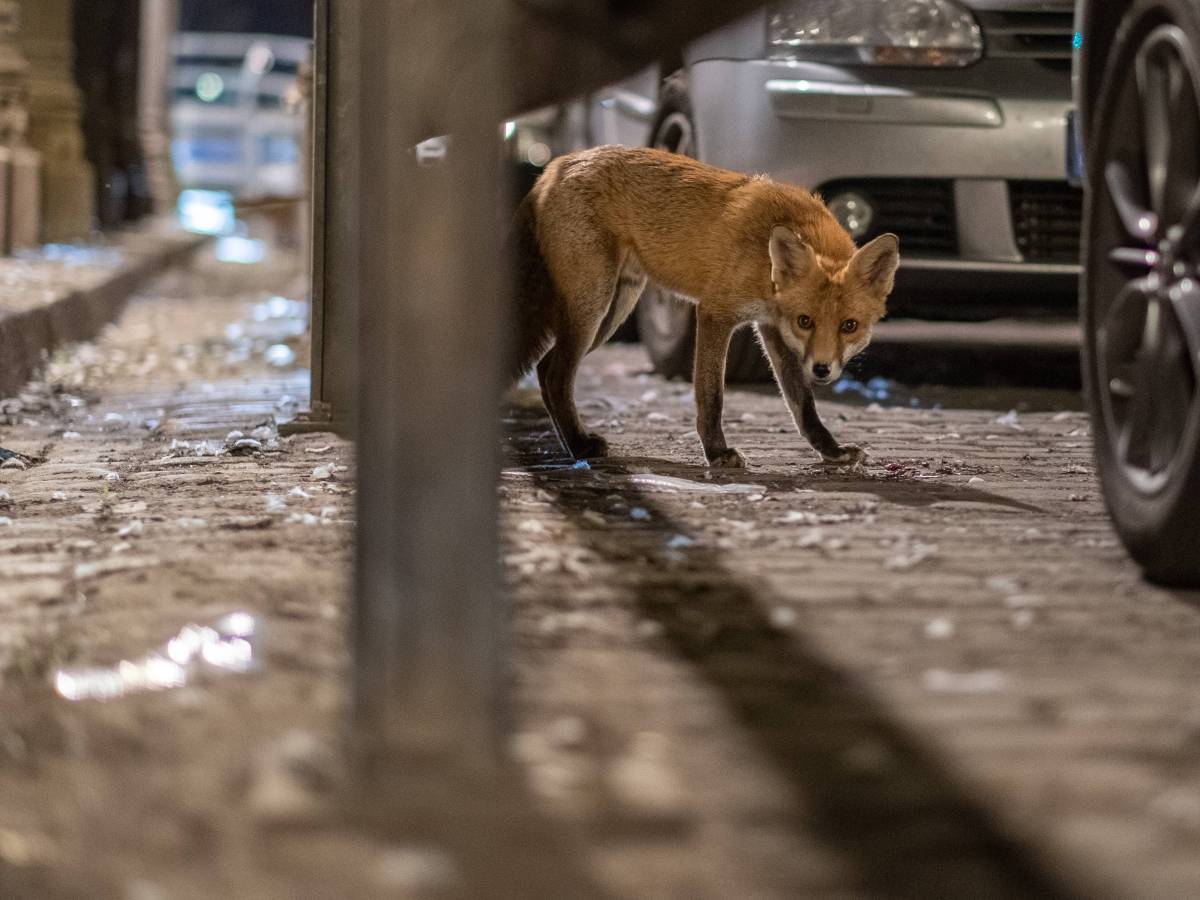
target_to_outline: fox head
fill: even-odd
[[[894,234],[885,234],[864,245],[844,264],[824,260],[790,228],[776,224],[771,232],[769,244],[776,324],[787,344],[801,357],[806,380],[824,385],[837,379],[848,362],[869,344],[874,326],[885,315],[887,298],[892,290],[899,261],[899,240]]]

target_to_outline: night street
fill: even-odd
[[[651,376],[640,347],[616,344],[588,358],[578,396],[589,425],[609,435],[614,456],[578,468],[560,457],[533,390],[512,394],[501,487],[504,573],[514,593],[516,690],[512,746],[533,812],[580,841],[599,889],[621,897],[965,896],[1176,898],[1200,891],[1199,699],[1191,688],[1200,623],[1197,595],[1148,586],[1116,542],[1094,482],[1087,421],[1062,391],[872,388],[883,399],[821,404],[832,430],[871,452],[863,470],[823,467],[796,432],[772,386],[730,389],[727,432],[751,463],[744,473],[702,468],[688,385]],[[263,361],[274,340],[294,341],[290,308],[266,301],[289,284],[286,271],[233,270],[204,256],[193,276],[171,276],[135,302],[116,329],[56,361],[47,387],[32,386],[7,407],[6,446],[40,459],[28,469],[2,468],[3,708],[4,878],[51,896],[86,881],[120,886],[135,869],[165,897],[220,896],[236,881],[256,884],[256,897],[321,896],[394,896],[395,879],[416,878],[413,896],[472,896],[478,858],[458,847],[451,877],[426,883],[395,860],[434,851],[368,834],[337,838],[338,858],[322,855],[333,788],[343,777],[337,737],[344,712],[345,627],[353,453],[333,436],[263,437],[269,446],[232,454],[227,437],[285,417],[306,384],[304,371]],[[56,670],[140,657],[189,622],[204,623],[241,606],[262,616],[261,670],[113,704],[69,703],[45,687]],[[236,844],[249,833],[270,852],[246,858]],[[73,799],[83,778],[91,800]]]

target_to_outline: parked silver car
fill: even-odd
[[[1066,118],[1071,102],[1071,61],[1074,36],[1072,0],[794,0],[774,4],[687,47],[677,67],[655,67],[599,93],[588,108],[584,139],[589,143],[651,144],[731,169],[764,173],[820,191],[834,213],[860,242],[890,230],[900,236],[903,261],[892,310],[940,318],[975,320],[1045,311],[1058,302],[1060,315],[1070,315],[1078,272],[1081,191],[1066,182]],[[692,311],[651,288],[639,305],[639,332],[658,368],[667,375],[687,375],[692,341]],[[754,378],[764,372],[760,351],[748,337],[730,352],[730,378]]]

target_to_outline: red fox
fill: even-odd
[[[826,462],[845,465],[861,462],[866,454],[857,447],[839,444],[819,419],[810,385],[828,383],[838,378],[845,364],[869,344],[873,327],[884,314],[899,262],[899,238],[886,233],[857,250],[852,238],[817,197],[797,187],[721,169],[665,151],[605,146],[563,156],[551,162],[520,206],[516,218],[517,376],[536,364],[543,400],[564,448],[576,459],[602,457],[608,450],[604,438],[586,431],[574,403],[574,382],[582,357],[605,342],[633,309],[648,279],[696,303],[697,322],[694,378],[698,433],[710,467],[745,467],[745,457],[727,444],[722,425],[724,370],[731,334],[738,327],[752,322],[797,427]]]

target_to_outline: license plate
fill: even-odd
[[[1073,110],[1067,114],[1066,168],[1067,178],[1070,183],[1076,186],[1080,186],[1084,178],[1084,161],[1083,144],[1078,114]]]

